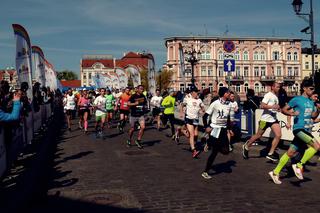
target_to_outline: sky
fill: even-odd
[[[12,27],[13,23],[22,25],[28,31],[32,44],[41,47],[44,52],[46,59],[52,63],[57,71],[68,69],[79,73],[80,67],[80,60],[84,54],[110,54],[117,58],[121,58],[126,51],[140,52],[144,51],[152,53],[155,57],[156,69],[160,69],[166,61],[166,50],[164,39],[175,36],[222,36],[227,32],[228,36],[290,37],[306,39],[310,39],[310,36],[299,32],[309,24],[294,14],[291,4],[292,0],[168,0],[1,0],[0,13],[0,69],[15,66],[15,41]],[[320,48],[320,0],[313,0],[314,15],[315,41]],[[307,13],[310,9],[309,0],[303,0],[303,12]],[[304,42],[304,47],[310,47],[310,43]]]

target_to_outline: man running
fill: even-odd
[[[116,100],[114,96],[108,88],[106,91],[105,99],[106,97],[106,106],[107,116],[106,118],[107,128],[110,128],[113,116],[114,109],[115,105],[115,102]]]
[[[292,164],[293,170],[296,176],[299,180],[303,180],[303,165],[314,156],[319,149],[320,145],[318,141],[312,136],[311,131],[313,124],[312,118],[316,118],[319,114],[320,107],[314,107],[314,102],[310,98],[313,93],[315,88],[312,80],[307,79],[302,81],[301,87],[303,92],[301,96],[297,96],[290,100],[288,104],[283,108],[283,112],[287,115],[294,116],[294,120],[293,131],[294,138],[287,152],[282,155],[277,166],[273,171],[269,172],[269,174],[275,184],[280,184],[282,183],[279,178],[279,175],[282,169],[286,164],[296,153],[300,149],[306,149],[303,156],[300,161],[296,164]]]
[[[68,130],[71,131],[71,120],[70,122],[72,115],[73,115],[76,108],[76,99],[71,89],[69,89],[63,101],[65,111],[67,120]]]
[[[146,112],[147,106],[147,100],[145,96],[144,94],[143,96],[144,87],[140,84],[137,88],[136,93],[131,96],[129,100],[128,105],[130,108],[130,117],[129,119],[130,123],[129,138],[127,141],[127,146],[130,147],[132,143],[132,138],[134,130],[135,124],[137,122],[139,123],[140,127],[138,135],[137,140],[135,140],[135,144],[137,145],[139,149],[142,149],[143,147],[141,143],[141,140],[144,132],[145,126],[145,118],[144,116]]]
[[[160,118],[161,108],[160,110],[161,103],[163,99],[161,95],[160,94],[160,90],[158,89],[157,88],[155,96],[152,97],[150,103],[151,107],[153,108],[152,111],[153,116],[157,123],[157,129],[159,132],[160,128]]]
[[[169,90],[169,95],[164,98],[161,105],[164,107],[163,118],[163,125],[166,126],[169,119],[171,130],[171,134],[169,137],[173,138],[175,134],[175,126],[174,128],[175,119],[174,115],[175,105],[174,91],[172,89],[170,92]]]
[[[263,112],[259,123],[258,132],[249,139],[242,147],[242,152],[244,160],[249,158],[249,147],[257,140],[261,138],[267,128],[271,128],[274,134],[274,138],[272,142],[272,145],[266,157],[268,159],[275,162],[278,161],[278,154],[275,153],[275,150],[280,140],[281,136],[281,128],[277,119],[276,115],[278,111],[280,111],[279,101],[277,95],[280,88],[280,84],[276,82],[275,81],[271,87],[271,91],[266,94],[265,95],[263,99],[261,104],[261,108],[265,110]]]
[[[105,88],[101,88],[100,90],[100,94],[94,101],[94,106],[96,111],[95,114],[96,118],[95,129],[97,131],[98,135],[102,136],[104,128],[105,121],[107,113],[106,112],[106,100],[105,96],[106,90]],[[100,130],[98,130],[98,126],[100,122]]]
[[[203,123],[206,131],[209,135],[208,143],[212,151],[207,161],[205,169],[203,173],[202,172],[202,177],[206,179],[211,179],[212,177],[209,172],[216,157],[219,151],[223,154],[229,154],[229,141],[227,133],[228,126],[232,124],[234,118],[232,117],[233,113],[230,113],[233,109],[230,103],[229,98],[230,94],[229,89],[225,87],[221,87],[218,92],[220,98],[212,103],[206,111],[203,117]],[[207,120],[211,116],[211,123],[209,126]]]
[[[121,95],[118,100],[120,107],[119,105],[120,113],[120,120],[118,124],[118,128],[120,133],[122,133],[126,123],[128,119],[128,116],[130,112],[130,108],[128,104],[130,97],[130,89],[131,88],[127,87],[122,95]]]

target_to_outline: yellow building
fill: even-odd
[[[302,74],[302,78],[311,76],[312,71],[312,67],[311,65],[312,63],[311,48],[302,48],[302,62],[301,66]],[[314,62],[315,71],[319,70],[320,60],[320,49],[316,49],[315,51]]]

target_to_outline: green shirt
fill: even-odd
[[[105,95],[106,101],[106,110],[113,110],[114,105],[115,101],[115,99],[113,95],[111,94],[107,95]]]
[[[165,114],[174,114],[175,100],[175,98],[169,95],[170,96],[165,97],[164,100],[163,100],[161,105],[165,108],[164,113]]]

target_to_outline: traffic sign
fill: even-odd
[[[234,42],[230,41],[225,41],[223,45],[224,50],[229,53],[233,52],[235,50],[235,46]]]
[[[224,71],[227,72],[234,72],[235,70],[235,60],[233,59],[225,59],[224,62]]]

